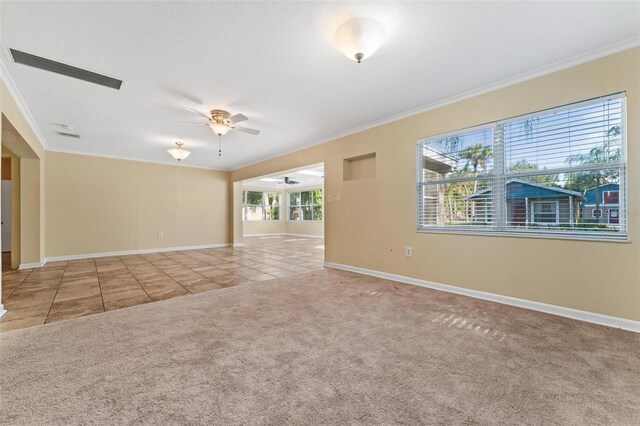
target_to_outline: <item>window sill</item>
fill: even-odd
[[[287,222],[295,222],[312,223],[323,223],[323,221],[307,220],[295,220],[287,219]]]
[[[546,233],[522,231],[518,232],[487,230],[475,229],[471,230],[449,229],[436,228],[430,229],[419,228],[416,233],[435,234],[444,234],[474,236],[482,236],[520,238],[545,239],[584,241],[621,243],[630,243],[628,235],[624,234],[614,236],[608,235],[598,235],[590,234],[582,235],[566,233],[558,233],[546,232]]]

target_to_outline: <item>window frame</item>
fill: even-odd
[[[560,200],[551,201],[553,200],[531,200],[531,214],[530,223],[542,226],[551,225],[560,225]],[[540,205],[545,204],[549,204],[554,205],[555,209],[554,215],[555,215],[555,222],[540,222],[536,221],[536,216],[535,205]],[[546,214],[541,212],[538,214]]]
[[[242,218],[243,222],[276,222],[282,220],[282,191],[275,191],[251,189],[244,189],[243,191]],[[247,207],[262,207],[262,219],[247,219]],[[256,204],[248,204],[248,192],[262,193],[262,205]],[[267,213],[267,208],[272,208],[277,206],[278,210],[278,219],[266,219]],[[267,204],[266,197],[268,193],[278,194],[277,204],[273,205]]]
[[[629,242],[627,200],[627,188],[629,183],[627,179],[627,102],[626,91],[611,94],[495,121],[423,138],[416,140],[416,168],[417,186],[416,213],[416,233],[452,234],[528,238],[560,239],[617,242]],[[618,205],[620,226],[618,234],[593,231],[563,231],[547,229],[528,229],[516,230],[508,227],[507,220],[506,185],[508,180],[543,175],[542,170],[515,172],[506,172],[505,154],[507,149],[504,142],[504,125],[515,122],[589,106],[615,100],[620,100],[620,158],[617,162],[593,164],[586,164],[546,170],[550,173],[557,174],[610,169],[619,170],[619,201]],[[492,181],[491,189],[494,206],[495,226],[474,227],[425,225],[421,223],[421,211],[423,188],[425,184],[423,173],[423,149],[428,143],[447,138],[482,131],[488,128],[493,130],[493,173],[476,177],[452,178],[428,182],[431,184],[448,183],[464,181],[480,181],[488,179]],[[560,211],[558,206],[555,214],[558,216]],[[622,212],[626,212],[623,220]]]
[[[296,222],[317,223],[323,223],[324,219],[324,187],[317,187],[315,188],[286,191],[285,195],[286,201],[286,221]],[[313,219],[314,215],[314,207],[321,206],[323,220],[317,220]],[[311,204],[302,204],[302,192],[311,192]],[[318,190],[322,192],[322,203],[318,204],[315,203],[313,193]],[[291,208],[295,208],[299,209],[301,219],[291,219]],[[304,215],[302,212],[302,207],[309,207],[311,212],[312,219],[304,219]],[[299,194],[296,198],[300,202],[295,205],[291,205],[290,201],[291,199],[291,194]]]

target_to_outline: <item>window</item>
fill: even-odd
[[[299,192],[288,192],[289,202],[289,220],[319,221],[323,221],[323,193],[322,189]]]
[[[625,99],[622,93],[514,118],[439,137],[418,140],[418,231],[436,231],[532,234],[617,239],[626,239],[625,181]],[[609,204],[615,204],[616,213],[597,215]]]
[[[243,220],[248,221],[273,220],[280,220],[280,193],[276,192],[250,191],[243,191]]]
[[[536,224],[546,224],[550,223],[554,224],[558,224],[559,220],[558,201],[534,201],[532,204],[533,207],[531,213],[531,223]]]

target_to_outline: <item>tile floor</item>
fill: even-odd
[[[324,257],[324,243],[323,239],[280,236],[246,238],[244,248],[225,248],[167,252],[115,257],[108,257],[47,263],[44,267],[27,270],[9,270],[3,268],[2,281],[2,299],[7,312],[0,320],[0,332],[18,329],[137,305],[251,282],[264,281],[311,271],[322,268]]]

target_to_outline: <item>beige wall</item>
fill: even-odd
[[[320,237],[324,235],[324,222],[297,221],[291,221],[287,220],[286,223],[285,232],[288,234],[306,235]]]
[[[44,253],[41,253],[41,243],[43,242],[41,228],[42,224],[40,218],[43,213],[40,205],[41,199],[41,161],[38,159],[26,158],[20,158],[20,182],[19,186],[20,196],[20,236],[21,240],[20,245],[20,264],[39,263],[44,257]]]
[[[12,201],[12,227],[11,250],[11,269],[18,269],[21,262],[21,208],[21,178],[20,159],[12,154],[11,159]]]
[[[326,260],[421,279],[634,320],[640,319],[640,135],[640,47],[429,111],[333,141],[233,171],[232,180],[237,181],[310,164],[325,162],[325,199],[331,195],[332,201],[325,201]],[[487,236],[443,235],[416,232],[416,140],[501,119],[621,91],[627,91],[628,125],[628,179],[630,183],[628,198],[630,243],[597,242]],[[372,178],[342,181],[343,159],[376,152],[376,176]],[[405,246],[413,246],[413,258],[406,258],[402,251]]]
[[[231,225],[227,205],[229,197],[228,172],[191,168],[180,165],[173,166],[62,153],[47,152],[46,185],[46,228],[47,236],[46,253],[48,257],[134,250],[229,243],[228,230]],[[157,235],[163,231],[163,238]]]
[[[260,221],[243,221],[243,228],[244,236],[264,235],[271,234],[281,234],[285,233],[285,221],[281,219],[282,220]]]

